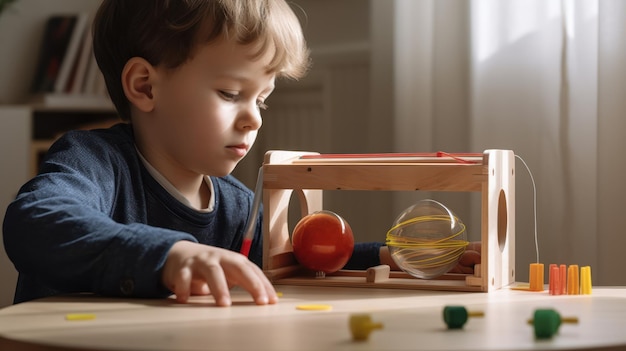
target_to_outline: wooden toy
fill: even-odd
[[[480,154],[377,154],[323,155],[311,152],[285,151],[270,151],[266,153],[263,166],[263,204],[264,212],[263,235],[263,271],[274,284],[343,286],[487,292],[512,284],[515,280],[515,157],[511,150],[487,150]],[[289,203],[293,193],[297,194],[302,217],[322,209],[323,191],[338,191],[360,190],[377,191],[436,191],[477,192],[481,194],[481,263],[475,267],[475,275],[446,274],[436,279],[417,279],[403,272],[391,272],[381,269],[370,272],[341,270],[319,279],[304,274],[293,253],[288,226]]]
[[[461,329],[466,323],[469,317],[483,317],[485,313],[479,312],[470,312],[463,306],[456,306],[452,305],[450,306],[445,306],[443,310],[443,317],[444,321],[449,329]]]

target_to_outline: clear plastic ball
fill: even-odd
[[[449,209],[435,200],[422,200],[411,206],[401,213],[394,222],[392,227],[387,233],[387,244],[394,262],[405,272],[415,277],[423,279],[432,279],[443,275],[456,265],[468,244],[465,224]]]

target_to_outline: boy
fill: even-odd
[[[94,53],[105,78],[109,94],[121,118],[126,122],[104,130],[68,132],[51,147],[37,176],[22,187],[16,199],[8,208],[3,228],[6,251],[20,273],[15,296],[15,303],[60,293],[89,292],[112,296],[165,297],[175,293],[178,302],[186,302],[190,295],[213,295],[217,306],[231,305],[229,288],[237,285],[248,291],[258,305],[277,303],[276,292],[259,267],[262,255],[261,218],[259,218],[249,259],[239,254],[253,193],[229,174],[252,146],[262,122],[260,113],[273,89],[276,77],[301,78],[307,69],[309,56],[298,20],[284,0],[213,0],[177,1],[155,0],[103,0],[94,21]],[[351,266],[364,267],[379,264],[379,252],[389,261],[387,251],[378,244],[363,244],[356,247]]]
[[[94,20],[94,51],[112,100],[121,118],[129,123],[117,125],[107,130],[68,133],[52,146],[37,176],[25,185],[7,211],[3,228],[6,251],[20,273],[15,298],[15,303],[62,292],[86,291],[115,296],[162,297],[175,293],[178,300],[184,303],[191,294],[212,294],[218,306],[230,305],[229,287],[239,285],[250,292],[256,304],[276,303],[275,291],[258,266],[261,260],[260,219],[249,260],[238,253],[252,198],[251,192],[229,174],[254,143],[261,121],[260,113],[277,77],[299,78],[305,73],[308,63],[308,52],[298,20],[284,0],[236,0],[225,1],[103,0]]]

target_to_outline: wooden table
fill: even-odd
[[[238,290],[234,291],[233,306],[225,308],[216,307],[210,297],[196,297],[188,304],[178,304],[172,299],[152,300],[114,299],[89,296],[73,296],[49,298],[12,306],[0,310],[0,350],[12,351],[91,350],[317,350],[505,350],[578,349],[611,350],[626,349],[626,288],[594,287],[592,295],[551,296],[546,292],[533,292],[505,289],[489,293],[445,292],[410,290],[285,286],[276,286],[283,296],[277,305],[255,306],[248,295]],[[579,317],[579,324],[563,324],[553,339],[535,340],[532,327],[527,322],[537,308],[554,308],[564,317]],[[470,318],[462,330],[448,330],[442,318],[442,308],[447,305],[464,305],[468,310],[485,312],[483,318]],[[383,323],[383,330],[374,330],[367,341],[353,341],[348,326],[349,317],[356,313],[369,313],[373,321]],[[304,304],[325,304],[333,307],[330,311],[303,311],[296,308]],[[73,313],[91,313],[96,319],[75,321],[66,320],[66,316]]]

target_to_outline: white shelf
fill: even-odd
[[[67,94],[49,93],[36,96],[31,101],[31,105],[35,110],[44,111],[91,111],[114,112],[114,106],[110,99],[105,96],[99,95],[75,94]]]

